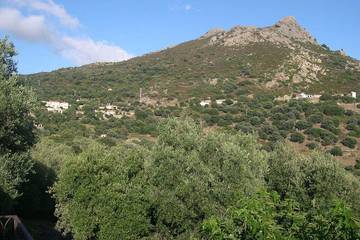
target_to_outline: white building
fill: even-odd
[[[210,106],[211,102],[211,100],[202,100],[200,103],[200,104],[202,107],[209,106]]]
[[[118,106],[109,104],[107,104],[105,108],[107,110],[117,110],[118,108]]]
[[[299,93],[301,94],[297,94],[295,98],[298,99],[304,99],[315,100],[320,99],[321,95],[315,95],[303,93]]]
[[[216,102],[217,105],[221,105],[227,100],[225,99],[217,99]]]
[[[47,111],[52,112],[62,113],[69,108],[70,104],[66,102],[52,101],[44,101],[45,105],[45,106],[47,109]]]
[[[351,97],[356,99],[357,97],[357,93],[353,91],[351,91]]]

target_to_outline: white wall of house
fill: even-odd
[[[200,104],[202,107],[206,106],[210,106],[211,102],[211,100],[202,100],[200,103]]]
[[[52,101],[44,101],[47,111],[51,112],[55,112],[62,113],[69,108],[70,104],[66,102]]]
[[[357,98],[357,93],[353,91],[351,93],[351,97],[353,98]]]

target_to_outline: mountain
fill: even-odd
[[[292,17],[286,17],[272,26],[262,28],[237,26],[227,31],[220,29],[212,29],[197,39],[180,44],[176,46],[118,63],[97,63],[74,68],[66,68],[47,73],[41,73],[21,76],[25,83],[34,87],[41,101],[62,100],[69,102],[71,107],[62,114],[54,114],[43,108],[36,115],[42,133],[46,136],[51,135],[56,141],[65,142],[72,147],[74,136],[87,136],[110,145],[122,140],[151,141],[156,137],[155,127],[160,119],[185,114],[202,121],[204,127],[211,128],[223,127],[245,132],[257,132],[262,143],[266,149],[271,149],[278,140],[285,139],[292,144],[300,151],[317,148],[331,153],[346,165],[355,165],[360,153],[360,104],[356,105],[354,98],[340,95],[353,91],[360,92],[360,62],[346,55],[341,51],[332,51],[325,45],[321,45]],[[315,104],[305,101],[275,102],[272,97],[301,92],[312,94],[325,94],[320,102]],[[199,103],[204,103],[208,107],[201,107]]]
[[[203,97],[222,94],[239,95],[260,92],[269,92],[279,95],[293,92],[306,91],[312,93],[328,92],[333,93],[345,93],[354,89],[359,89],[360,81],[360,62],[346,55],[341,51],[332,51],[325,45],[321,45],[303,28],[298,24],[294,17],[286,17],[272,26],[264,28],[236,26],[228,31],[217,29],[211,30],[199,38],[176,46],[118,63],[97,63],[74,68],[66,68],[47,73],[40,73],[24,76],[29,84],[35,88],[43,99],[56,98],[69,100],[74,99],[74,95],[79,98],[90,98],[95,97],[101,100],[120,101],[124,98],[131,99],[137,99],[139,88],[144,88],[144,93],[159,98],[163,97],[185,99],[196,96]],[[109,93],[108,89],[114,90]]]

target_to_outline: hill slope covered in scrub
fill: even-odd
[[[112,63],[92,64],[74,68],[61,69],[48,73],[41,73],[24,76],[29,84],[35,87],[42,98],[57,98],[70,101],[76,98],[97,98],[101,101],[121,101],[125,99],[137,100],[139,88],[143,88],[144,93],[157,98],[169,97],[184,100],[196,96],[207,97],[225,93],[231,95],[236,96],[247,93],[262,92],[269,92],[279,95],[296,91],[306,91],[312,93],[328,92],[333,93],[341,93],[360,88],[360,62],[346,55],[341,51],[332,51],[325,45],[321,45],[291,17],[287,17],[272,26],[260,28],[237,26],[227,31],[217,29],[211,30],[200,38],[180,44],[171,48],[137,57],[124,62]]]

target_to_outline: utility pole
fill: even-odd
[[[142,88],[140,88],[139,93],[139,101],[141,104],[142,100]]]

